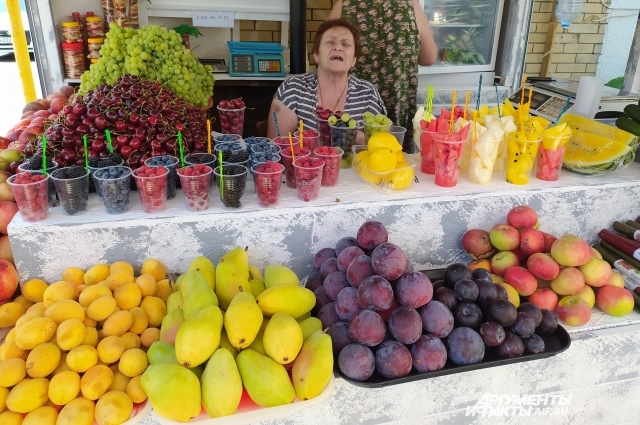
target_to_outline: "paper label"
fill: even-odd
[[[192,11],[193,19],[193,26],[198,27],[228,28],[234,28],[234,11]]]

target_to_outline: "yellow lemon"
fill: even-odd
[[[129,263],[125,261],[117,261],[110,265],[110,273],[113,274],[118,271],[123,271],[133,276],[134,275],[134,271],[133,266]]]
[[[380,172],[386,172],[391,171],[395,169],[397,165],[397,158],[395,154],[391,149],[387,148],[381,148],[377,149],[371,153],[368,162],[368,167],[371,171]],[[381,134],[380,132],[375,134]]]
[[[68,267],[63,271],[62,276],[62,280],[73,284],[77,286],[84,284],[84,277],[85,273],[84,270],[78,267]]]
[[[385,178],[385,182],[391,189],[396,190],[401,190],[405,189],[410,185],[414,178],[413,168],[409,167],[405,167],[389,174]]]
[[[162,280],[166,278],[166,269],[164,265],[160,261],[156,259],[148,259],[144,261],[144,262],[141,268],[141,274],[149,274],[153,276],[157,282]]]
[[[400,145],[395,137],[389,133],[379,132],[374,134],[369,138],[368,143],[368,149],[371,153],[381,148],[386,148],[392,150],[393,152],[397,152],[402,150],[402,146]]]

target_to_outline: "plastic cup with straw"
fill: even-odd
[[[181,168],[184,168],[185,166],[184,155],[184,151],[182,139],[182,134],[179,130],[177,136],[178,139],[179,149]]]
[[[468,118],[468,106],[470,101],[470,97],[471,93],[469,91],[466,93],[465,100],[465,104],[463,112],[463,119],[466,121]]]
[[[223,167],[223,160],[222,151],[219,151],[218,155],[219,169],[220,173],[219,182],[219,187],[220,197],[223,198],[224,194],[224,187],[223,180],[224,176]]]
[[[497,104],[498,113],[498,117],[501,118],[501,102],[499,94],[498,87],[497,83],[494,83],[495,90],[496,94]]]
[[[303,121],[301,120],[299,120],[299,146],[301,150],[303,146],[304,133],[303,135]]]
[[[477,95],[476,100],[476,110],[480,111],[480,102],[482,83],[483,78],[482,73],[479,77],[479,82]]]
[[[88,160],[88,147],[87,134],[83,135],[84,152],[85,162],[85,167],[88,171],[89,167]]]
[[[211,154],[212,150],[211,141],[211,123],[210,119],[207,119],[207,138],[208,136],[207,153],[210,154]],[[184,169],[184,164],[183,167]]]
[[[105,137],[106,135],[108,149],[111,154],[113,151],[112,141],[110,131],[108,130],[105,131]]]
[[[453,134],[454,120],[454,111],[456,100],[456,94],[457,94],[456,90],[452,90],[452,100],[450,117],[449,128],[449,134]]]

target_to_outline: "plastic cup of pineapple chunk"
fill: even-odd
[[[531,172],[532,171],[541,140],[537,132],[526,128],[525,131],[520,131],[512,132],[507,134],[507,153],[506,176],[507,182],[518,185],[524,185],[528,184]]]
[[[481,135],[477,136],[477,141],[471,143],[471,149],[468,172],[468,180],[474,183],[483,185],[490,183],[494,168],[498,155],[501,143],[503,139],[504,133],[500,128],[493,127],[484,131]]]

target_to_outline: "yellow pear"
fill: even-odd
[[[257,305],[253,296],[250,292],[240,292],[234,297],[224,315],[224,326],[231,344],[238,349],[242,349],[247,347],[252,343],[259,331],[262,323],[263,317],[262,311]]]
[[[253,296],[256,297],[261,293],[265,291],[266,290],[264,281],[262,280],[257,279],[253,279],[249,281],[249,282],[251,286],[251,291]]]
[[[271,318],[264,332],[263,342],[264,348],[268,355],[274,360],[282,364],[287,364],[293,361],[298,354],[303,344],[303,332],[298,322],[292,317],[285,313],[276,313]]]
[[[300,352],[294,361],[292,371],[293,383],[298,398],[302,401],[314,398],[321,394],[325,387],[329,382],[333,373],[333,363],[334,363],[331,337],[323,332],[317,332],[310,336],[303,346]]]
[[[198,312],[191,318],[184,321],[178,330],[175,340],[175,347],[176,357],[179,363],[186,367],[193,367],[201,364],[211,357],[211,356],[219,346],[223,321],[223,315],[219,308],[215,306],[209,306]]]
[[[253,279],[259,280],[264,282],[264,278],[261,273],[258,267],[254,265],[249,265],[249,280],[255,280]]]
[[[141,378],[141,384],[149,399],[154,410],[162,417],[171,420],[181,422],[187,422],[199,415],[201,410],[201,391],[197,376],[182,366],[170,364],[157,364],[148,366]]]
[[[224,311],[228,308],[234,296],[240,292],[251,292],[251,286],[247,279],[237,268],[232,262],[223,260],[222,258],[216,270],[216,293],[220,306]]]
[[[213,289],[209,286],[201,273],[196,270],[186,272],[183,285],[184,292],[181,291],[183,298],[183,311],[185,319],[189,319],[195,315],[196,313],[209,306],[218,306],[218,300]]]
[[[274,286],[281,285],[299,285],[299,281],[298,277],[292,270],[285,266],[277,264],[269,264],[265,269],[264,275],[265,279],[265,287],[268,289]]]
[[[309,312],[315,305],[316,301],[315,294],[309,289],[296,285],[279,285],[270,288],[261,293],[256,300],[264,315],[270,317],[279,312],[283,312],[289,314],[295,319]]]
[[[200,272],[205,279],[207,283],[211,289],[215,290],[215,281],[216,275],[215,268],[212,262],[207,258],[203,256],[199,256],[194,259],[188,267],[187,271],[191,271],[196,270]]]
[[[202,390],[201,394],[202,404],[209,416],[215,418],[234,414],[239,406],[243,391],[243,386],[241,377],[233,355],[230,351],[224,348],[218,348],[211,357],[201,377],[201,384]]]
[[[303,341],[306,342],[310,336],[317,332],[322,331],[322,323],[319,318],[314,317],[310,317],[298,323],[303,331]]]
[[[249,280],[249,266],[248,247],[243,248],[237,247],[228,252],[222,256],[219,265],[224,261],[232,263],[236,267],[240,273],[245,279]]]
[[[252,400],[257,404],[264,407],[270,407],[288,404],[292,403],[295,398],[295,391],[284,366],[276,362],[267,356],[264,356],[251,349],[244,349],[236,358],[236,362],[243,384]]]

